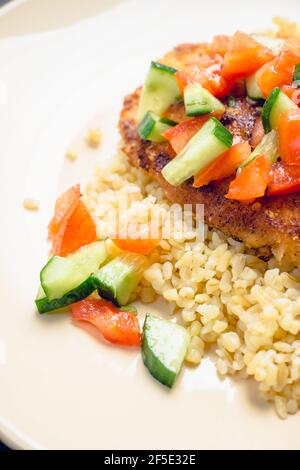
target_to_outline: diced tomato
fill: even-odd
[[[293,38],[291,37],[287,39],[284,44],[284,48],[285,50],[289,50],[295,54],[299,56],[300,56],[300,46],[299,39],[295,37]]]
[[[265,97],[267,97],[275,87],[281,87],[285,85],[289,85],[292,83],[294,70],[296,64],[300,62],[300,56],[296,54],[289,50],[283,50],[278,56],[271,61],[267,63],[258,71],[257,78],[257,82],[261,90]]]
[[[175,75],[177,80],[178,86],[180,90],[181,95],[183,96],[185,87],[189,84],[193,82],[199,83],[203,83],[202,82],[204,78],[204,74],[203,71],[199,69],[200,68],[196,65],[191,65],[193,66],[190,66],[185,69],[177,71]]]
[[[283,85],[281,88],[281,89],[291,100],[293,94],[296,90],[292,85]]]
[[[94,325],[98,328],[105,339],[110,342],[115,344],[129,346],[140,346],[141,342],[140,326],[136,316],[133,312],[120,310],[110,302],[98,299],[85,299],[72,305],[72,318],[75,320],[88,322]]]
[[[269,159],[263,155],[255,158],[255,160],[248,164],[234,180],[230,183],[229,190],[225,197],[228,199],[243,201],[247,201],[264,196],[269,181],[270,167]]]
[[[208,120],[210,116],[204,115],[206,116],[201,116],[189,119],[187,119],[179,124],[175,126],[170,128],[162,134],[170,143],[172,147],[177,154],[185,147],[188,142],[204,124]]]
[[[257,70],[263,65],[274,58],[272,52],[267,48],[263,46],[246,34],[238,31],[234,35],[230,40],[228,50],[225,55],[222,75],[225,79],[232,78],[243,78],[249,76]]]
[[[122,250],[131,252],[139,254],[148,255],[156,248],[160,241],[159,239],[123,239],[119,238],[117,239],[113,239],[112,241]]]
[[[300,109],[291,109],[282,113],[279,118],[278,130],[280,151],[280,155],[284,163],[288,165],[300,165]]]
[[[267,195],[278,195],[285,194],[297,191],[300,191],[300,166],[288,166],[280,162],[281,163],[276,163],[271,167],[270,178],[268,186]]]
[[[225,53],[228,51],[230,42],[230,36],[224,35],[215,35],[212,42],[212,51],[215,53],[219,54],[224,57]]]
[[[233,146],[219,157],[194,178],[193,187],[200,187],[205,185],[212,181],[222,179],[232,175],[235,171],[241,164],[251,153],[251,149],[250,145],[246,142],[240,142]]]
[[[77,203],[81,195],[80,192],[80,186],[77,184],[72,187],[58,198],[55,205],[55,213],[53,217],[48,226],[48,234],[50,241],[56,235],[59,229],[61,223],[63,219],[69,211],[72,211],[74,207]]]
[[[293,85],[286,85],[282,86],[281,90],[298,106],[300,106],[300,89],[297,88]]]
[[[65,215],[62,219],[57,233],[53,239],[53,253],[57,255],[64,256],[75,251],[81,247],[97,240],[96,226],[84,203],[79,198],[75,205]]]
[[[188,66],[184,69],[175,73],[177,79],[178,85],[182,95],[183,95],[185,87],[189,84],[195,82],[200,84],[216,97],[226,96],[230,91],[232,87],[232,83],[227,81],[221,74],[223,59],[218,53],[213,57],[207,56],[205,63],[203,60]]]

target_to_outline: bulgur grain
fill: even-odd
[[[163,239],[149,257],[150,264],[135,294],[144,303],[152,302],[158,294],[168,301],[172,312],[180,315],[191,335],[191,340],[186,357],[187,364],[200,364],[204,354],[205,344],[217,345],[216,369],[221,376],[237,374],[241,377],[252,377],[258,384],[258,388],[265,399],[274,403],[278,416],[283,419],[297,411],[300,403],[300,269],[291,267],[280,270],[274,257],[267,262],[262,261],[254,254],[247,252],[243,243],[225,237],[222,233],[205,227],[205,241],[196,241],[193,233],[178,233],[178,237],[172,236],[167,240]],[[98,235],[104,237],[111,222],[111,212],[113,208],[118,209],[118,196],[131,188],[136,188],[128,209],[128,218],[139,223],[145,220],[150,209],[161,215],[160,228],[164,227],[165,217],[170,206],[162,189],[146,175],[127,164],[121,153],[111,164],[111,169],[95,171],[94,180],[87,186],[84,199],[96,221]]]
[[[89,129],[87,133],[86,138],[87,143],[89,146],[90,147],[95,149],[98,148],[101,142],[101,134],[100,129]]]
[[[238,335],[234,332],[226,332],[228,333],[223,333],[221,336],[221,342],[225,349],[230,352],[233,352],[237,351],[240,347],[240,340]]]
[[[146,304],[151,303],[155,300],[156,296],[156,295],[152,287],[145,287],[141,289],[140,294],[139,293],[142,302]]]
[[[190,328],[190,332],[191,336],[199,336],[199,335],[201,331],[201,323],[197,320],[196,320],[192,322]]]
[[[70,149],[66,152],[65,156],[68,160],[73,161],[77,160],[78,156],[77,152],[73,151],[75,150]]]
[[[39,202],[31,198],[25,198],[23,202],[23,207],[28,210],[31,211],[37,211],[39,208]]]

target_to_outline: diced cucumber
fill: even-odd
[[[264,46],[270,49],[271,51],[274,55],[278,55],[282,50],[284,45],[285,40],[283,39],[277,38],[273,38],[268,36],[257,34],[252,34],[251,36],[259,43]]]
[[[265,132],[265,133],[269,133],[273,129],[277,129],[278,125],[279,118],[281,113],[289,109],[298,109],[298,106],[283,92],[278,88],[274,88],[270,95],[266,101],[263,107],[262,114],[262,120]]]
[[[195,175],[203,169],[232,145],[233,136],[216,118],[211,117],[197,133],[192,137],[188,143],[180,153],[163,168],[162,173],[165,179],[174,186],[178,186],[191,177]]]
[[[119,306],[122,306],[127,304],[133,292],[136,288],[141,278],[144,271],[148,265],[148,259],[144,256],[131,253],[125,253],[117,256],[101,268],[94,276],[97,283],[99,295],[104,298],[112,301]]]
[[[144,322],[142,340],[142,353],[144,363],[153,377],[166,386],[171,388],[180,371],[190,340],[190,335],[184,327],[166,320],[164,320],[148,314]]]
[[[40,274],[40,281],[46,295],[50,300],[53,299],[62,297],[64,294],[76,286],[79,285],[82,278],[80,270],[74,269],[74,265],[70,259],[57,256],[53,256],[48,262],[42,270]]]
[[[251,99],[255,101],[259,101],[264,100],[264,97],[258,85],[257,80],[257,72],[249,76],[246,80],[246,88],[247,96]]]
[[[300,82],[300,63],[298,64],[296,64],[293,77],[293,83],[298,86],[299,86]]]
[[[69,305],[79,301],[87,297],[93,293],[97,289],[97,285],[94,278],[92,274],[79,285],[59,298],[49,300],[46,295],[41,285],[40,287],[35,302],[38,310],[40,314],[46,313],[63,308]]]
[[[67,256],[67,258],[71,259],[73,263],[81,269],[83,274],[85,273],[89,274],[94,272],[98,270],[99,268],[107,258],[107,253],[105,241],[97,241],[90,244],[84,246],[79,249],[75,252]]]
[[[158,143],[165,140],[161,134],[171,127],[177,123],[166,118],[161,118],[154,113],[149,110],[145,115],[138,127],[138,133],[142,139]]]
[[[187,116],[196,116],[210,113],[214,111],[218,111],[221,113],[223,113],[225,109],[224,105],[207,90],[197,83],[191,83],[185,87],[184,92],[184,101],[185,109]]]
[[[175,75],[177,70],[175,69],[156,62],[151,62],[151,65],[143,87],[142,94],[140,99],[138,115],[138,121],[140,122],[148,111],[151,111],[160,116],[168,107],[179,99],[180,99],[180,93]]]
[[[82,284],[92,273],[94,273],[105,260],[107,256],[105,241],[98,241],[91,244],[84,246],[74,253],[67,256],[68,257],[53,256],[48,262],[42,270],[40,274],[40,279],[42,287],[48,300],[60,299],[60,298]]]
[[[275,163],[279,157],[279,152],[278,135],[277,131],[273,130],[265,135],[261,141],[257,146],[251,153],[247,159],[245,160],[241,166],[241,168],[244,168],[258,156],[261,155],[266,155],[269,159],[271,164]]]

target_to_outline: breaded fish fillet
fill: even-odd
[[[200,188],[193,188],[191,179],[179,187],[173,187],[162,177],[161,170],[175,154],[168,142],[158,144],[142,140],[137,133],[137,111],[141,91],[139,88],[125,99],[119,122],[119,128],[123,141],[123,149],[131,164],[142,169],[150,174],[160,183],[170,201],[183,204],[204,204],[204,210],[205,220],[208,225],[222,231],[227,235],[243,241],[249,248],[264,248],[267,253],[270,248],[280,261],[283,260],[297,264],[300,260],[300,192],[281,196],[265,197],[258,199],[251,204],[247,204],[225,198],[231,178],[218,182],[214,182]],[[237,137],[241,137],[251,143],[252,135],[255,124],[260,112],[259,108],[248,103],[245,98],[238,98],[234,108],[227,107],[221,122]],[[183,67],[197,58],[201,53],[205,53],[206,45],[183,45],[178,47],[164,57],[160,62],[179,68]]]

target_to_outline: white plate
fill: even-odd
[[[217,379],[213,364],[207,359],[195,370],[186,368],[173,391],[167,391],[151,378],[143,366],[139,352],[115,348],[103,343],[97,335],[74,326],[67,315],[38,316],[35,312],[33,302],[38,282],[39,269],[45,260],[47,252],[46,229],[56,195],[69,184],[85,178],[91,171],[95,158],[108,158],[113,154],[118,138],[116,123],[123,96],[142,81],[149,61],[180,42],[207,40],[216,33],[234,32],[237,28],[248,31],[270,26],[272,16],[277,15],[299,18],[299,0],[265,2],[251,0],[251,8],[243,8],[240,1],[204,2],[188,0],[182,2],[137,0],[122,3],[93,18],[53,32],[3,40],[0,44],[0,74],[2,93],[0,116],[0,196],[1,221],[0,244],[1,301],[0,332],[0,437],[14,447],[29,448],[158,448],[162,449],[299,448],[299,415],[291,417],[285,422],[279,420],[271,408],[259,399],[256,388],[252,383]],[[91,123],[102,129],[104,142],[99,151],[87,150],[83,142],[84,133]],[[74,141],[80,150],[80,159],[77,163],[64,162],[65,149]],[[24,196],[40,200],[40,212],[28,213],[21,207]],[[31,17],[33,29],[39,21],[39,16]],[[6,100],[2,94],[6,86]]]

